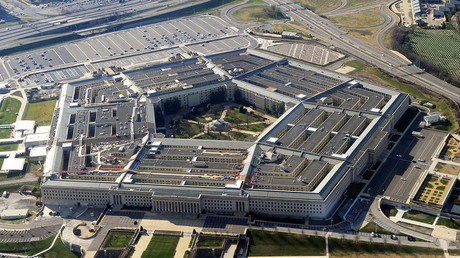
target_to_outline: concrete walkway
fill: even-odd
[[[134,254],[133,252],[132,258],[141,258],[144,251],[145,251],[153,236],[153,234],[144,235],[143,233],[139,239],[138,243],[136,244]]]
[[[189,250],[189,247],[188,247],[191,240],[191,236],[184,236],[180,238],[178,243],[176,247],[176,251],[174,257],[175,258],[182,258],[187,250]]]

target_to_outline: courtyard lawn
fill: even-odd
[[[110,232],[109,238],[105,244],[105,247],[118,247],[123,248],[127,246],[129,242],[133,235],[133,233],[129,232]]]
[[[0,124],[10,124],[15,122],[17,117],[17,113],[18,113],[21,106],[21,102],[18,100],[11,98],[6,97],[8,98],[4,98],[1,104],[0,109]]]
[[[16,144],[4,144],[0,145],[0,152],[10,151],[14,151],[18,149],[18,144],[14,143]]]
[[[227,135],[218,133],[206,133],[197,138],[200,139],[217,140],[231,140]]]
[[[252,136],[251,134],[248,134],[235,131],[231,131],[230,133],[229,131],[229,135],[235,139],[236,140],[243,140]]]
[[[212,238],[200,237],[199,241],[198,242],[198,247],[218,247],[222,245],[223,239],[217,238]]]
[[[29,103],[27,106],[23,116],[23,120],[34,120],[36,121],[36,125],[41,126],[46,125],[50,125],[55,107],[56,103],[56,100],[47,100],[49,101],[45,101],[33,103]]]
[[[229,110],[228,110],[227,114],[224,120],[231,123],[248,123],[264,121],[265,120],[264,118],[250,113],[251,112],[241,113],[239,112],[239,108],[235,107]]]
[[[203,132],[203,127],[204,126],[193,123],[191,123],[185,120],[177,120],[173,126],[173,132],[175,137],[178,138],[190,138],[195,135],[200,133]]]
[[[142,258],[170,258],[174,257],[177,244],[179,240],[179,237],[171,236],[153,236],[147,248],[142,255]]]
[[[5,128],[1,128],[0,131],[0,139],[7,139],[11,137],[12,129]]]

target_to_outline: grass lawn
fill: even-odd
[[[249,250],[249,256],[296,256],[300,255],[307,256],[313,256],[325,255],[325,243],[324,238],[320,237],[300,235],[277,232],[272,232],[257,230],[251,230],[250,233],[251,240]]]
[[[0,192],[6,191],[11,192],[18,192],[23,185],[29,185],[34,186],[37,188],[35,189],[40,189],[40,186],[38,182],[36,181],[30,181],[32,182],[27,182],[15,184],[1,185],[0,186]]]
[[[442,225],[453,229],[460,230],[460,220],[451,219],[443,218],[439,218],[436,225]]]
[[[235,131],[231,131],[230,133],[229,131],[229,135],[233,137],[234,139],[239,140],[243,140],[247,138],[253,136],[250,134],[248,134]]]
[[[0,152],[7,151],[14,151],[18,149],[18,144],[14,143],[16,144],[4,144],[0,145]]]
[[[434,256],[432,255],[443,256],[443,249],[426,248],[415,246],[408,246],[393,244],[373,243],[369,242],[337,239],[333,238],[329,238],[329,249],[331,256],[354,257],[370,257],[374,256],[385,257],[391,257],[408,256],[412,257],[425,256]]]
[[[19,91],[14,91],[16,92],[12,93],[12,95],[22,98],[23,97],[21,92]]]
[[[268,125],[264,123],[256,124],[252,124],[246,125],[246,123],[243,123],[239,124],[239,127],[234,127],[241,130],[245,130],[255,132],[262,132]]]
[[[272,27],[272,31],[275,32],[281,33],[284,31],[293,32],[297,33],[302,36],[305,37],[309,38],[310,37],[310,33],[307,33],[303,31],[293,27],[287,24],[281,23],[277,24],[274,24]]]
[[[198,243],[198,247],[218,247],[222,245],[223,239],[215,238],[200,237]]]
[[[248,113],[250,112],[245,113],[241,113],[239,112],[239,108],[235,107],[228,111],[224,120],[231,123],[247,123],[264,121],[265,119],[262,117],[252,114]]]
[[[391,232],[382,228],[375,223],[375,222],[372,221],[358,231],[363,232],[371,233],[372,232],[382,234],[395,234]]]
[[[63,243],[60,237],[56,240],[56,241],[52,249],[41,255],[41,257],[46,258],[61,258],[63,257],[68,258],[72,258],[81,257],[81,255],[77,253],[70,251],[68,247]]]
[[[201,133],[203,130],[203,125],[194,124],[184,120],[179,120],[175,122],[173,133],[174,131],[174,136],[177,138],[190,138],[195,135]]]
[[[355,69],[350,75],[362,70],[377,77],[390,84],[394,87],[400,91],[407,93],[421,100],[426,100],[436,105],[435,111],[438,111],[445,115],[449,123],[437,124],[432,126],[433,128],[441,130],[454,131],[458,126],[448,105],[445,101],[429,95],[425,94],[421,92],[412,85],[405,83],[399,81],[395,78],[385,76],[381,71],[373,67],[369,67],[365,64],[359,61],[356,60],[345,63],[345,65],[354,67]]]
[[[344,8],[355,6],[368,3],[373,2],[375,1],[373,0],[347,0],[347,3],[345,7]]]
[[[232,140],[229,137],[224,134],[216,133],[206,133],[201,136],[197,138],[200,139],[216,140]]]
[[[382,205],[381,208],[382,211],[387,217],[394,216],[397,214],[397,211],[394,206],[384,205]]]
[[[213,120],[218,119],[220,118],[223,111],[223,109],[219,106],[215,106],[217,107],[211,107],[211,109],[206,112],[203,111],[196,115],[192,114],[192,112],[189,112],[184,118],[186,119],[195,121],[203,123],[208,123],[212,121]]]
[[[7,139],[11,137],[12,129],[2,128],[0,130],[0,139]]]
[[[123,248],[127,246],[129,242],[133,235],[133,233],[123,232],[111,232],[107,241],[104,247],[119,247]]]
[[[33,103],[29,103],[26,108],[23,116],[23,120],[34,120],[36,121],[36,125],[41,126],[46,125],[50,125],[55,107],[56,103],[56,100],[47,100],[49,101],[45,101]]]
[[[21,102],[18,100],[11,98],[6,97],[8,98],[4,98],[1,104],[0,109],[0,124],[10,124],[16,121],[17,115],[21,106]]]
[[[457,175],[460,171],[460,166],[458,166],[441,162],[438,162],[435,167],[434,170],[434,171],[441,172],[446,174]],[[447,181],[445,180],[441,180],[441,183],[447,185]]]
[[[179,240],[179,237],[169,236],[153,236],[147,248],[142,255],[143,258],[165,258],[174,257],[177,244]]]
[[[42,241],[19,243],[0,243],[0,251],[3,252],[22,254],[33,255],[48,248],[52,243],[56,235],[54,235]],[[56,241],[52,249],[45,253],[39,257],[54,258],[59,258],[64,257],[68,258],[79,257],[78,255],[70,251],[69,248],[64,245],[59,237]]]
[[[339,0],[330,0],[326,1],[322,0],[301,0],[300,2],[301,6],[306,7],[311,10],[317,13],[321,13],[333,10],[337,8],[341,5],[341,1]]]
[[[355,37],[372,46],[378,49],[380,48],[376,40],[376,36],[381,29],[381,27],[371,27],[373,28],[361,29],[355,29],[351,28],[347,29],[342,29],[346,32]]]
[[[341,26],[347,27],[358,28],[365,28],[375,26],[382,24],[385,20],[383,16],[378,15],[370,13],[349,13],[351,14],[346,14],[330,16],[328,18],[335,23]]]
[[[241,8],[233,12],[232,15],[235,19],[242,21],[253,22],[257,22],[255,21],[261,22],[271,20],[281,19],[285,18],[281,15],[277,17],[272,15],[268,14],[264,9],[268,7],[268,5],[257,5],[255,6],[249,6]]]
[[[436,217],[432,215],[415,211],[409,211],[405,213],[404,212],[403,218],[421,222],[429,224],[433,224],[434,221]]]

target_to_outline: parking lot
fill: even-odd
[[[27,85],[48,84],[65,80],[77,79],[87,73],[95,71],[100,68],[112,66],[124,66],[158,60],[191,50],[205,54],[225,51],[252,46],[252,41],[246,36],[237,35],[237,31],[216,16],[198,16],[185,19],[177,19],[121,31],[101,35],[78,41],[57,46],[23,53],[3,58],[4,66],[0,64],[0,80],[5,80],[10,77],[19,78],[24,78]]]
[[[30,229],[8,230],[0,230],[0,242],[12,243],[13,242],[26,242],[37,241],[45,239],[57,233],[61,225],[54,225],[50,226],[46,226],[35,228]]]
[[[413,125],[401,139],[399,143],[394,147],[391,154],[377,172],[375,176],[372,180],[367,190],[369,194],[375,196],[381,194],[396,201],[402,202],[406,202],[414,190],[413,188],[418,180],[422,180],[421,176],[426,169],[430,166],[434,154],[436,150],[448,133],[446,132],[417,128],[421,117],[420,115]],[[421,138],[412,136],[412,131],[418,131],[425,137]]]

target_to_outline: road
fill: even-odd
[[[289,16],[293,19],[314,31],[320,34],[328,35],[333,46],[351,53],[359,58],[368,62],[397,77],[401,78],[450,98],[456,102],[460,102],[460,89],[427,73],[415,66],[408,66],[406,61],[400,58],[381,51],[370,46],[338,29],[336,25],[309,10],[303,8],[298,5],[292,3],[288,0],[266,0],[266,2],[272,5],[276,5],[284,14]],[[390,26],[391,22],[387,25]]]

